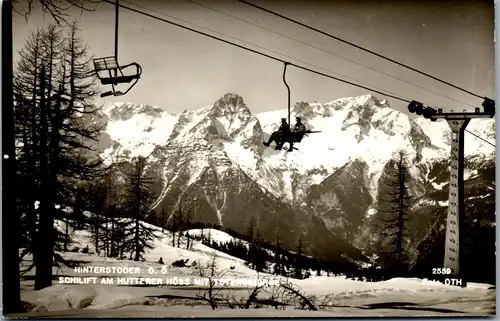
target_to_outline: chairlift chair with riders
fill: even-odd
[[[126,65],[120,66],[118,62],[118,22],[119,2],[116,0],[115,3],[115,55],[93,59],[94,67],[94,71],[102,85],[111,85],[111,90],[101,94],[101,97],[114,96],[121,96],[126,94],[133,88],[140,78],[142,73],[142,68],[138,63],[134,62]],[[126,91],[122,92],[115,87],[120,84],[131,84]],[[123,72],[127,69],[126,73]]]
[[[307,136],[311,133],[318,133],[322,131],[313,131],[309,129],[305,131],[304,135],[296,135],[291,131],[290,130],[290,135],[286,141],[286,142],[290,143],[288,147],[283,147],[283,149],[289,152],[293,151],[294,150],[298,150],[297,148],[293,146],[295,142],[296,143],[300,143],[306,135]],[[287,66],[290,62],[284,62],[284,65],[283,80],[287,88],[288,92],[288,122],[289,126],[291,126],[290,117],[291,112],[290,99],[290,88],[287,83],[286,80],[286,74]]]

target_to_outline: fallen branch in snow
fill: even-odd
[[[293,301],[291,297],[287,294],[285,289],[280,286],[277,286],[273,285],[270,291],[265,291],[268,295],[268,300],[266,300],[266,303],[271,306],[272,306],[276,309],[278,309],[285,310],[288,305],[291,305],[292,301]]]
[[[81,264],[84,263],[88,263],[83,261],[68,260],[64,259],[60,254],[56,253],[54,253],[54,263],[59,269],[60,265],[59,263],[60,263],[67,267],[73,268],[77,267]]]
[[[20,273],[21,277],[22,276],[32,270],[35,266],[34,262],[33,264],[32,262],[31,265],[27,268],[25,270],[21,270]]]
[[[230,309],[235,309],[239,307],[238,304],[237,300],[235,298],[234,294],[230,295],[229,294],[224,296],[223,295],[222,301],[226,303]]]
[[[78,266],[84,263],[89,263],[85,261],[65,260],[60,254],[56,253],[54,253],[53,260],[54,258],[53,265],[57,268],[57,272],[61,271],[61,264],[67,267],[73,268]],[[34,262],[32,262],[29,267],[23,270],[20,270],[20,275],[22,276],[29,272],[34,268],[36,267]]]
[[[31,249],[27,248],[24,248],[21,253],[19,260],[22,261],[23,261],[25,256],[29,254],[31,254]]]
[[[259,286],[260,285],[256,285],[251,291],[244,305],[245,310],[246,309],[249,309],[251,304],[252,303],[256,301],[257,297],[257,296],[262,289],[263,287],[263,285]]]
[[[309,310],[317,311],[319,309],[315,306],[314,301],[317,298],[314,296],[307,296],[304,294],[298,289],[294,288],[293,284],[291,282],[287,282],[285,283],[281,283],[280,286],[299,301],[299,305],[298,309],[300,310],[304,310],[307,306]]]
[[[252,307],[252,303],[258,303],[257,298],[258,294],[261,292],[264,287],[264,285],[260,285],[256,284],[253,288],[249,289],[249,296],[245,298],[246,297],[243,297],[238,300],[235,298],[234,294],[229,295],[229,294],[223,297],[223,301],[227,304],[228,304],[229,308],[234,309],[238,308],[241,309],[249,309]]]
[[[204,291],[202,295],[197,294],[197,297],[204,300],[208,302],[214,311],[218,306],[216,302],[225,300],[219,293],[220,289],[215,289],[216,280],[224,277],[227,273],[227,271],[221,271],[217,269],[216,256],[215,250],[212,255],[212,258],[205,268],[199,263],[199,269],[200,277],[204,278],[208,278],[208,288]],[[209,269],[208,276],[205,269]]]
[[[319,309],[324,310],[333,307],[334,300],[334,296],[333,294],[329,294],[324,296],[318,306]]]

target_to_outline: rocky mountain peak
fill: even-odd
[[[316,102],[310,103],[301,101],[296,103],[292,109],[292,113],[296,115],[305,119],[309,119],[317,116],[324,117],[331,117],[332,113],[330,109],[324,105]]]
[[[389,107],[385,101],[380,101],[376,98],[372,94],[362,96],[353,98],[344,105],[344,110],[348,111],[347,118],[346,116],[345,122],[347,125],[351,123],[367,124],[371,122],[374,115],[383,108]]]
[[[251,112],[244,102],[242,97],[234,93],[228,93],[216,101],[211,109],[210,116],[219,117],[231,117],[236,116],[243,117],[247,117],[251,116]]]
[[[386,100],[380,100],[371,94],[366,95],[351,97],[341,98],[328,103],[324,104],[324,106],[334,111],[337,111],[341,110],[346,111],[352,111],[358,113],[365,111],[370,111],[379,108],[391,108]]]
[[[138,114],[145,114],[154,117],[160,117],[164,110],[158,107],[151,106],[146,104],[141,104],[125,103],[116,103],[105,111],[105,112],[111,120],[118,121],[122,120],[127,120]]]
[[[215,102],[213,106],[209,108],[203,126],[207,127],[205,131],[211,135],[211,138],[219,138],[232,141],[237,140],[240,144],[246,148],[251,148],[255,151],[262,149],[260,142],[263,134],[261,126],[258,119],[254,116],[244,102],[242,97],[234,93],[227,93]]]
[[[360,142],[371,133],[374,129],[380,131],[389,136],[394,136],[407,133],[410,129],[409,118],[404,114],[391,108],[386,100],[380,100],[370,94],[361,96],[338,99],[323,106],[329,108],[332,112],[334,117],[339,117],[341,120],[341,130],[349,132]]]

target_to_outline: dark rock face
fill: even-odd
[[[336,234],[352,242],[354,236],[362,224],[369,208],[373,201],[367,186],[367,164],[361,160],[355,160],[339,169],[320,184],[311,186],[309,194],[307,198],[308,205],[316,212],[318,216],[325,220],[328,228]]]
[[[155,117],[161,114],[163,110],[157,107],[146,105],[138,105],[126,103],[123,103],[118,105],[112,109],[108,113],[110,119],[115,120],[127,120],[138,114],[144,114]]]
[[[170,153],[166,160],[167,175],[166,179],[170,182],[168,188],[162,191],[161,200],[155,207],[157,213],[164,211],[171,217],[180,209],[183,214],[192,213],[190,218],[191,222],[200,222],[228,228],[243,234],[247,232],[252,219],[258,222],[263,238],[271,243],[275,242],[275,236],[280,234],[280,242],[286,249],[293,250],[296,246],[299,237],[306,229],[315,230],[321,227],[325,232],[326,239],[335,239],[335,244],[321,245],[313,240],[315,233],[310,234],[309,250],[331,260],[343,260],[341,255],[351,251],[358,259],[367,260],[360,252],[348,243],[342,240],[322,225],[322,221],[311,221],[306,227],[301,220],[305,214],[301,210],[282,202],[271,194],[265,192],[235,164],[221,152],[215,154],[201,148],[193,152],[180,154]],[[203,165],[199,166],[201,156],[204,160]]]

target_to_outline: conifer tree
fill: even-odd
[[[151,206],[154,200],[151,190],[151,186],[153,181],[152,177],[147,176],[145,172],[146,166],[146,158],[140,156],[133,158],[131,169],[127,171],[126,180],[127,180],[126,187],[127,190],[125,202],[125,207],[129,214],[128,217],[131,218],[131,223],[126,230],[127,239],[124,245],[127,251],[131,252],[131,256],[136,261],[140,260],[147,249],[153,248],[151,243],[157,237],[153,229],[145,224],[151,212]]]
[[[404,276],[408,271],[408,258],[405,252],[406,223],[411,203],[411,197],[409,194],[409,181],[411,177],[409,172],[405,153],[401,150],[395,158],[387,164],[385,180],[380,192],[378,212],[375,218],[375,225],[381,235],[382,243],[380,253],[380,257],[383,264],[389,272],[395,276]]]
[[[35,289],[40,289],[52,285],[52,267],[55,259],[61,261],[61,257],[54,254],[54,247],[58,245],[60,235],[54,228],[54,220],[63,218],[62,211],[54,211],[56,204],[60,208],[70,206],[78,187],[76,182],[90,180],[97,174],[100,161],[91,153],[87,141],[96,140],[102,125],[96,121],[98,108],[92,105],[95,92],[93,81],[89,76],[89,61],[86,46],[78,39],[76,25],[72,26],[68,35],[64,36],[58,26],[50,25],[45,29],[34,32],[20,53],[20,60],[17,66],[15,75],[14,98],[17,106],[15,114],[16,134],[19,139],[19,159],[24,171],[18,171],[19,181],[27,193],[18,197],[19,208],[23,209],[22,215],[30,240],[25,252],[33,253],[33,261],[36,268]]]
[[[164,233],[165,226],[166,222],[166,214],[164,208],[162,208],[159,218],[159,223],[162,229],[162,233]]]
[[[19,198],[18,197],[19,189],[17,185],[16,175],[18,169],[16,157],[16,140],[15,133],[13,93],[12,87],[13,71],[12,64],[4,64],[2,68],[2,146],[3,160],[2,177],[3,191],[2,210],[4,214],[2,221],[2,228],[9,230],[9,233],[3,233],[3,281],[2,286],[4,294],[9,294],[3,296],[2,309],[4,314],[8,314],[18,312],[22,312],[22,308],[20,292],[19,250],[20,242],[20,212],[17,207]],[[7,44],[12,43],[12,4],[9,0],[2,3],[1,17],[2,21],[2,43]],[[3,61],[12,61],[12,50],[4,50],[2,52]]]
[[[295,278],[298,279],[302,279],[302,258],[301,256],[303,252],[303,239],[302,235],[299,235],[298,243],[297,248],[297,252],[295,262]]]

